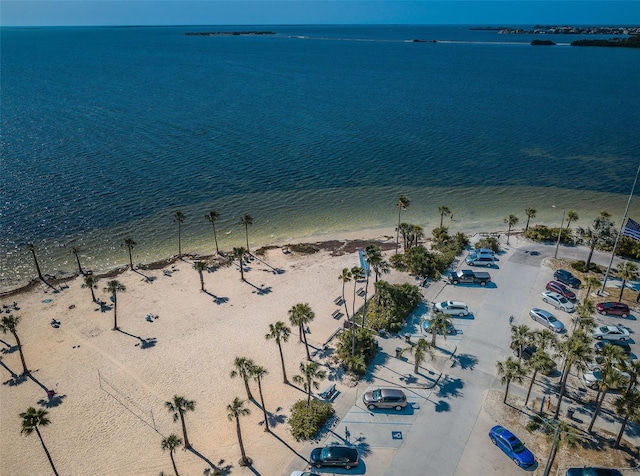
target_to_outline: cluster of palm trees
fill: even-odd
[[[580,375],[589,369],[595,359],[592,336],[590,330],[596,322],[592,315],[595,310],[593,303],[587,298],[577,306],[573,333],[558,339],[557,335],[548,330],[532,331],[527,325],[513,326],[511,332],[512,348],[517,349],[518,358],[509,357],[504,361],[497,362],[497,370],[502,383],[506,385],[503,403],[507,402],[510,382],[522,383],[525,376],[530,375],[530,381],[524,405],[528,405],[532,388],[539,372],[548,373],[555,368],[557,358],[562,360],[560,383],[553,420],[558,420],[562,402],[566,392],[568,378],[572,371]],[[622,389],[619,396],[613,401],[613,410],[623,421],[615,445],[619,445],[628,421],[640,422],[640,391],[637,387],[640,370],[640,362],[628,359],[621,347],[606,343],[596,360],[602,377],[595,400],[595,407],[587,431],[591,433],[599,415],[608,392],[614,388]],[[529,360],[523,361],[524,348],[535,346],[536,350]]]

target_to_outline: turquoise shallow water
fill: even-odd
[[[96,269],[108,269],[128,261],[120,243],[126,235],[137,240],[136,261],[152,261],[176,252],[176,227],[171,218],[177,208],[185,212],[184,250],[196,252],[212,252],[211,229],[203,215],[213,207],[220,212],[221,245],[226,249],[243,242],[243,229],[236,224],[241,214],[250,213],[256,222],[250,229],[252,246],[395,225],[394,203],[399,193],[409,194],[413,202],[404,219],[430,227],[438,223],[437,206],[446,205],[455,212],[451,228],[472,231],[502,227],[502,218],[513,212],[523,220],[526,206],[539,209],[538,221],[557,225],[563,207],[579,211],[582,226],[604,208],[620,220],[638,163],[640,99],[637,83],[627,78],[640,77],[639,52],[619,49],[528,46],[530,38],[469,30],[465,27],[269,27],[276,35],[262,37],[187,37],[185,31],[222,30],[218,27],[1,29],[2,153],[1,225],[2,289],[14,286],[35,274],[25,244],[36,243],[44,272],[73,271],[69,245],[82,244],[84,265]],[[464,40],[472,43],[412,43],[413,38]],[[633,201],[632,210],[640,219],[640,208]]]

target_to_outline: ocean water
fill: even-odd
[[[619,48],[531,47],[527,35],[499,35],[494,31],[473,31],[465,26],[280,26],[239,27],[188,27],[126,28],[1,28],[1,138],[0,243],[1,289],[13,288],[36,274],[25,244],[35,243],[43,272],[58,274],[76,269],[69,247],[80,244],[83,266],[102,271],[128,262],[122,238],[135,238],[134,261],[148,262],[177,253],[177,227],[172,218],[177,209],[188,215],[183,228],[183,252],[209,253],[214,249],[211,226],[203,217],[212,208],[219,212],[220,245],[224,250],[244,243],[244,229],[237,224],[240,216],[248,212],[255,219],[250,231],[250,247],[365,229],[393,227],[397,216],[394,203],[401,192],[413,200],[403,219],[430,228],[439,224],[437,206],[446,205],[454,212],[451,230],[481,231],[502,226],[503,217],[513,213],[525,222],[524,207],[537,208],[536,222],[558,225],[562,209],[577,210],[585,227],[601,209],[610,211],[619,224],[640,158],[640,51]],[[277,35],[204,37],[183,35],[188,31],[248,30],[273,30]],[[631,215],[640,219],[640,207],[634,198]],[[548,38],[564,44],[576,38],[565,36]],[[413,39],[438,40],[417,44]]]

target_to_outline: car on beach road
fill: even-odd
[[[369,410],[373,410],[377,408],[392,408],[398,411],[402,410],[407,404],[407,399],[405,394],[402,390],[395,388],[382,388],[376,389],[364,393],[362,398],[363,402]]]
[[[468,308],[465,302],[459,301],[445,301],[434,304],[434,310],[446,314],[452,315],[456,315],[461,317],[465,316],[469,314]]]
[[[576,301],[576,294],[572,291],[566,286],[558,281],[549,281],[546,286],[546,290],[559,294],[563,296],[571,301]]]
[[[532,466],[535,462],[535,458],[531,451],[527,449],[523,443],[511,432],[500,425],[493,426],[489,433],[490,440],[513,460],[517,465],[524,468]]]
[[[545,291],[541,293],[543,301],[554,306],[555,308],[563,310],[566,312],[571,313],[575,311],[575,307],[573,303],[566,298],[556,293],[549,291]]]
[[[581,286],[581,281],[569,271],[563,269],[559,269],[554,272],[554,280],[558,281],[571,287],[577,289]]]
[[[602,326],[592,329],[592,338],[599,340],[622,341],[628,340],[630,337],[629,331],[625,329],[618,326]]]
[[[601,353],[607,345],[613,345],[621,348],[622,350],[627,356],[631,354],[631,347],[627,343],[623,341],[612,340],[610,341],[599,341],[594,344],[594,349],[597,354]]]
[[[630,310],[627,304],[619,302],[604,302],[596,304],[596,308],[597,312],[602,315],[606,314],[611,315],[615,315],[619,316],[623,318],[627,318],[630,314]]]
[[[343,445],[330,445],[327,446],[315,448],[311,451],[310,458],[311,465],[318,467],[328,466],[335,467],[342,467],[346,469],[350,469],[359,465],[359,454],[357,448]]]
[[[545,310],[537,308],[532,308],[529,313],[530,317],[534,320],[540,323],[549,329],[557,333],[565,332],[565,327],[563,323],[556,318],[553,314]]]
[[[566,470],[565,476],[623,476],[619,470],[615,469],[599,467],[585,467],[587,466],[579,468],[570,468]]]

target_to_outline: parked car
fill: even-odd
[[[599,340],[622,341],[629,339],[630,335],[629,331],[623,328],[616,326],[602,326],[592,329],[592,337]]]
[[[582,378],[584,385],[592,389],[598,389],[603,379],[601,371],[601,367],[597,366],[593,366],[591,370],[584,372]],[[621,385],[610,387],[616,390],[619,386],[626,387],[626,386],[630,378],[630,374],[618,368],[613,367],[613,371],[619,373],[623,378],[620,383]]]
[[[631,353],[631,347],[627,343],[623,341],[612,340],[610,341],[599,341],[594,344],[594,349],[596,353],[601,353],[604,349],[606,345],[614,345],[620,347],[627,356]]]
[[[452,315],[456,315],[461,317],[469,314],[468,308],[465,302],[459,301],[443,301],[435,304],[434,309],[437,311]]]
[[[566,471],[565,476],[622,476],[622,474],[619,470],[607,468],[597,467],[583,467],[581,468],[570,468]]]
[[[572,291],[566,286],[558,281],[551,281],[547,283],[546,288],[549,291],[554,292],[563,296],[571,301],[576,301],[576,294]]]
[[[563,310],[566,312],[571,313],[575,311],[575,307],[573,303],[566,298],[559,294],[549,291],[545,291],[541,293],[543,301],[554,306],[555,308]]]
[[[567,285],[573,288],[578,289],[581,285],[581,281],[569,271],[561,269],[554,271],[554,280],[558,281]]]
[[[339,445],[330,445],[327,446],[315,448],[311,451],[310,458],[311,465],[318,467],[328,466],[341,467],[348,469],[358,466],[359,462],[359,455],[358,450],[354,447]]]
[[[432,321],[430,320],[425,320],[423,323],[423,328],[425,332],[430,334],[434,332],[431,325]],[[449,335],[455,335],[457,332],[454,326],[448,323],[447,322],[446,329],[446,334]],[[438,330],[438,334],[441,335],[443,334],[442,330]]]
[[[534,345],[530,345],[522,347],[522,359],[526,361],[530,359],[537,350],[537,347]],[[510,348],[512,349],[515,356],[520,358],[520,346],[518,346],[512,341],[510,344]],[[554,366],[545,372],[541,372],[545,375],[551,375],[556,372],[557,368],[554,361]]]
[[[618,302],[604,302],[596,304],[596,308],[597,312],[601,314],[617,315],[623,318],[627,318],[630,314],[630,310],[627,304],[622,303]]]
[[[489,436],[491,441],[513,460],[519,467],[531,467],[535,462],[535,457],[515,435],[500,425],[497,425],[490,429]]]
[[[472,250],[469,254],[473,254],[477,256],[488,256],[493,257],[495,256],[495,252],[491,249],[487,248],[477,248]]]
[[[529,313],[530,317],[556,333],[560,333],[565,331],[565,327],[563,323],[556,318],[553,314],[545,310],[537,308],[532,308]]]
[[[392,408],[398,411],[402,410],[407,404],[407,399],[405,394],[402,390],[395,388],[382,388],[369,391],[364,393],[362,398],[364,403],[370,411],[377,408]]]
[[[471,252],[465,259],[466,264],[470,266],[482,266],[491,267],[494,265],[495,259],[493,255],[487,255],[485,254],[481,255]]]

